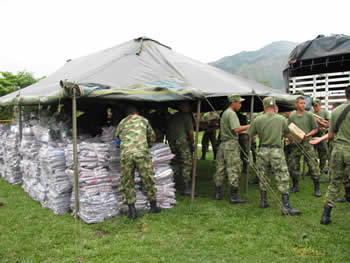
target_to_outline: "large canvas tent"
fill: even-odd
[[[28,87],[4,96],[0,98],[0,106],[16,104],[29,105],[54,103],[61,99],[70,98],[70,93],[61,87],[70,87],[65,83],[76,83],[80,87],[78,96],[83,97],[88,101],[109,101],[122,100],[135,101],[158,102],[186,100],[197,100],[223,98],[232,93],[237,93],[243,96],[249,96],[253,95],[264,96],[273,95],[282,103],[289,99],[286,94],[265,86],[259,83],[224,71],[204,63],[199,62],[175,52],[170,48],[152,39],[142,37],[90,55],[67,61],[65,65],[48,77]]]
[[[142,37],[122,44],[78,59],[68,60],[66,64],[56,72],[35,84],[0,98],[0,106],[13,105],[21,105],[53,104],[65,99],[73,98],[73,113],[74,163],[77,163],[76,144],[76,96],[80,103],[94,103],[101,102],[105,104],[123,101],[142,102],[159,102],[166,103],[184,100],[198,101],[197,106],[196,144],[198,143],[199,115],[201,107],[200,101],[204,101],[204,110],[211,110],[210,105],[217,105],[220,109],[227,100],[227,95],[234,93],[247,97],[246,110],[253,111],[256,103],[255,110],[262,110],[261,99],[265,96],[274,96],[279,101],[280,105],[288,107],[293,99],[285,93],[277,91],[251,80],[225,72],[219,69],[184,56],[175,52],[170,48],[150,38]],[[193,180],[195,179],[197,156],[197,147],[195,153],[193,173]],[[78,184],[78,176],[77,165],[75,165],[75,183]],[[192,183],[192,202],[194,191],[195,181]],[[79,197],[76,191],[74,199],[78,202]]]

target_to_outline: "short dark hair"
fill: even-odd
[[[348,85],[345,89],[345,94],[347,99],[350,99],[350,85]]]
[[[137,107],[133,105],[128,105],[130,106],[127,106],[125,110],[125,114],[128,116],[129,115],[131,115],[135,113],[138,113],[138,111]]]
[[[296,102],[297,104],[300,100],[304,100],[306,99],[302,96],[300,96],[296,98]]]

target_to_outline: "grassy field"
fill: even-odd
[[[319,225],[324,197],[316,198],[312,196],[313,187],[310,177],[301,182],[301,192],[290,196],[292,206],[301,210],[303,214],[298,217],[282,217],[276,202],[269,198],[270,206],[267,210],[259,208],[259,186],[249,186],[249,194],[242,194],[249,202],[242,205],[229,205],[228,200],[228,186],[224,194],[225,200],[213,201],[214,189],[212,178],[215,168],[214,161],[199,161],[198,191],[199,196],[191,207],[190,198],[177,195],[178,203],[174,209],[163,210],[161,214],[152,215],[148,213],[141,213],[136,221],[132,222],[124,215],[93,225],[82,224],[82,262],[257,262],[350,262],[350,203],[340,204],[333,212],[333,223],[327,226]],[[18,185],[12,186],[0,179],[0,200],[6,204],[0,208],[0,262],[77,262],[75,255],[75,219],[70,215],[56,216],[49,210],[41,207],[39,203],[32,200]],[[325,194],[327,185],[322,183],[322,190]]]

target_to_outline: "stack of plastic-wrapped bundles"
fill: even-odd
[[[163,143],[156,143],[151,147],[152,161],[154,166],[155,172],[155,179],[157,191],[157,202],[161,208],[172,208],[176,203],[175,189],[175,185],[173,175],[173,171],[170,165],[170,161],[174,156],[171,152],[169,147]]]
[[[116,216],[119,212],[117,201],[115,196],[112,191],[112,179],[107,169],[109,158],[109,148],[108,144],[88,141],[85,140],[78,144],[78,163],[80,194],[80,211],[79,215],[81,219],[87,223],[99,223],[110,217]],[[67,167],[72,167],[73,163],[73,145],[69,144],[65,153]],[[75,205],[74,192],[72,193],[71,206],[74,212]],[[67,169],[66,172],[73,181],[73,169]]]
[[[40,169],[39,159],[39,155],[41,144],[34,135],[33,128],[28,122],[24,122],[24,127],[22,131],[22,140],[20,144],[19,151],[22,158],[20,162],[20,166],[22,175],[23,182],[22,187],[24,191],[28,193],[30,197],[39,202],[45,206],[46,201],[47,189],[47,185],[41,176]]]
[[[0,173],[2,177],[4,175],[5,167],[4,157],[5,155],[5,150],[6,136],[8,131],[10,127],[8,124],[0,124]]]
[[[19,143],[19,130],[17,124],[13,124],[10,128],[5,134],[4,138],[5,142],[5,149],[3,157],[4,164],[4,168],[2,176],[4,180],[5,180],[12,184],[22,184],[22,175],[20,169],[20,160],[21,158],[18,151]]]
[[[39,157],[42,180],[46,183],[47,189],[47,201],[46,206],[56,214],[63,214],[70,211],[70,201],[72,190],[72,185],[66,173],[65,152],[66,143],[65,140],[67,138],[66,133],[68,126],[64,123],[53,118],[47,120],[48,126],[38,126],[34,127],[34,132],[37,138],[42,144],[40,151]]]

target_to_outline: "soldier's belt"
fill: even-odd
[[[281,148],[281,146],[277,145],[262,144],[258,147],[272,148]]]

